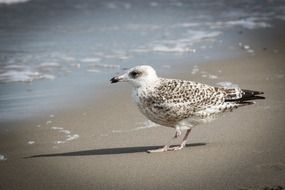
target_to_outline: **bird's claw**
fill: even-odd
[[[164,147],[162,148],[151,150],[147,150],[148,153],[157,153],[164,152],[168,151],[168,148]]]
[[[178,145],[180,146],[169,147],[165,147],[157,149],[151,150],[147,150],[148,153],[157,153],[171,151],[175,151],[183,149],[185,146],[183,145]]]
[[[168,151],[175,151],[180,150],[184,148],[184,146],[180,145],[178,146],[170,147],[169,146]]]

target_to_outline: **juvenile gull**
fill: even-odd
[[[264,97],[260,96],[263,92],[248,90],[244,90],[237,87],[233,88],[215,87],[195,82],[183,80],[162,78],[158,77],[155,70],[151,66],[143,65],[129,69],[126,73],[112,78],[110,83],[123,82],[130,82],[133,87],[133,97],[140,111],[144,115],[150,120],[160,125],[174,128],[176,131],[173,140],[182,134],[181,130],[186,128],[186,133],[183,138],[182,143],[178,146],[170,147],[170,141],[162,148],[154,150],[150,150],[147,152],[161,152],[179,150],[185,147],[187,140],[192,128],[198,124],[210,121],[211,120],[221,113],[232,110],[241,106],[252,104],[255,103],[251,100],[260,99],[264,99]]]

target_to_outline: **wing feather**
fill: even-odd
[[[162,105],[170,107],[178,107],[185,106],[189,109],[195,110],[199,109],[203,109],[207,107],[223,103],[225,98],[224,99],[225,94],[220,89],[203,84],[190,81],[171,79],[161,79],[161,83],[156,90],[157,94],[155,95],[160,99],[156,102],[162,106]]]

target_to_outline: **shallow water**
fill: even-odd
[[[257,4],[253,1],[195,1],[170,0],[152,1],[127,0],[117,1],[96,1],[86,0],[82,1],[68,0],[31,0],[8,4],[0,0],[0,121],[26,118],[67,104],[80,93],[87,93],[90,87],[98,89],[106,84],[111,76],[118,72],[135,65],[144,64],[152,65],[161,73],[170,68],[175,69],[175,63],[185,63],[195,65],[204,62],[242,56],[254,56],[256,52],[248,43],[239,41],[241,35],[246,35],[244,31],[272,29],[274,20],[285,21],[285,1],[261,1]],[[215,79],[215,76],[204,72],[205,77]]]

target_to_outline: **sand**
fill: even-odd
[[[285,189],[285,144],[284,137],[285,131],[284,122],[285,105],[284,101],[285,85],[284,53],[269,46],[267,50],[259,48],[256,56],[249,55],[242,58],[226,60],[215,63],[209,61],[199,66],[199,73],[191,74],[193,67],[185,64],[177,64],[176,72],[169,72],[171,77],[193,80],[213,84],[224,81],[229,81],[245,89],[261,90],[265,92],[266,100],[259,100],[253,105],[240,108],[209,124],[196,127],[192,131],[187,147],[181,151],[152,154],[147,154],[146,150],[156,148],[163,145],[174,133],[173,129],[162,127],[153,127],[145,129],[140,129],[146,120],[139,112],[131,100],[130,87],[125,84],[112,85],[108,83],[96,99],[86,99],[77,108],[43,115],[30,120],[2,123],[0,133],[0,153],[5,159],[0,160],[0,189],[6,190],[77,189],[265,189],[269,187],[277,189]],[[210,78],[209,73],[218,77]]]

